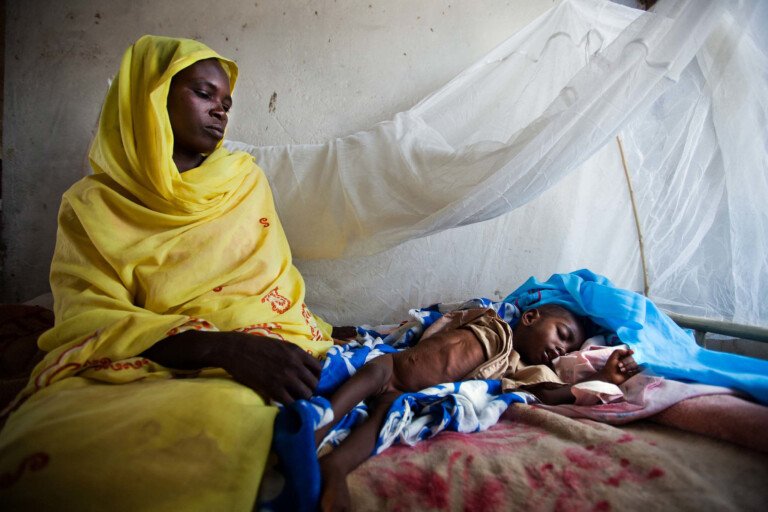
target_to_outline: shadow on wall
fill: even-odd
[[[4,60],[5,48],[5,0],[0,0],[0,275],[2,275],[2,271],[4,267],[5,257],[5,248],[2,235],[3,229],[2,187],[3,177],[2,173],[3,153],[3,140],[4,84],[4,78],[5,64]]]

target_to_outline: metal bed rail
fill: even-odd
[[[692,329],[701,334],[702,339],[704,334],[709,332],[744,339],[758,341],[768,343],[768,328],[766,327],[747,325],[730,322],[678,314],[677,313],[665,312],[674,321],[682,327]],[[700,338],[697,334],[697,342]]]

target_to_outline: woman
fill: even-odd
[[[267,457],[276,408],[267,404],[270,399],[285,403],[310,396],[318,381],[320,358],[332,344],[331,327],[313,316],[304,303],[304,282],[295,267],[263,173],[246,153],[231,153],[221,147],[237,66],[196,41],[144,36],[126,51],[106,99],[89,157],[95,173],[75,184],[63,197],[51,277],[57,324],[38,341],[48,353],[15,403],[0,437],[2,501],[12,509],[68,508],[82,510],[102,507],[104,499],[115,509],[232,510],[251,509]],[[190,374],[196,379],[173,379]]]

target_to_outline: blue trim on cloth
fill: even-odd
[[[282,511],[313,512],[317,510],[321,489],[321,478],[318,459],[315,453],[314,431],[317,420],[315,409],[307,401],[299,400],[288,406],[281,407],[275,420],[271,454],[262,481],[259,493],[257,509],[261,511]]]

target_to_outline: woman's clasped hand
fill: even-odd
[[[236,332],[208,332],[191,330],[166,338],[142,354],[166,367],[187,370],[211,367],[220,367],[227,371],[235,380],[259,393],[266,400],[273,400],[287,405],[298,399],[307,399],[314,393],[323,364],[295,344],[268,337]]]

